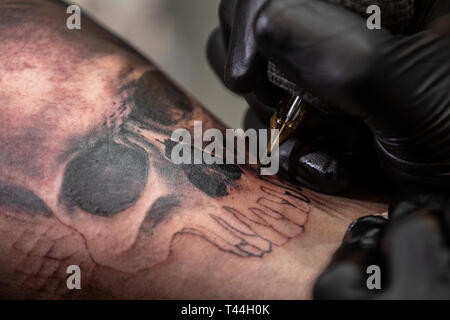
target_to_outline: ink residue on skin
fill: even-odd
[[[51,211],[45,203],[31,191],[27,189],[21,187],[5,184],[0,183],[0,205],[3,205],[13,210],[21,211],[25,212],[29,214],[35,214],[49,217],[51,215]]]
[[[167,219],[170,214],[174,209],[180,205],[180,202],[177,196],[173,195],[169,195],[167,196],[162,196],[157,199],[153,204],[146,214],[145,223],[144,225],[146,230],[150,231],[166,219]]]
[[[128,208],[138,199],[144,188],[147,180],[149,165],[148,155],[144,150],[137,147],[133,148],[110,141],[105,140],[98,143],[90,149],[76,157],[68,164],[64,177],[62,189],[62,195],[71,207],[77,206],[89,213],[102,216],[110,216],[115,214]]]
[[[183,164],[181,165],[186,176],[191,183],[200,190],[209,196],[214,198],[228,195],[227,187],[234,185],[233,181],[241,178],[243,172],[237,165],[231,164],[213,164],[209,165],[205,164]],[[166,149],[166,155],[170,160],[172,150],[178,143],[166,138],[164,142]],[[194,152],[191,153],[193,157]],[[191,162],[193,163],[193,158]]]

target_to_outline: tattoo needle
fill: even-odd
[[[284,143],[295,131],[305,119],[309,111],[309,106],[304,103],[302,96],[289,93],[287,93],[279,102],[276,113],[271,118],[269,139],[267,148],[269,158],[274,150],[274,149]],[[275,137],[272,137],[273,128],[279,130]],[[261,168],[269,166],[267,165],[260,165],[258,168],[258,173],[261,174]]]

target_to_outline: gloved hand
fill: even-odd
[[[335,254],[331,263],[316,281],[313,294],[315,299],[450,299],[450,204],[449,200],[437,195],[420,193],[413,195],[409,194],[403,195],[399,201],[391,205],[389,214],[390,218],[389,222],[383,218],[370,216],[358,219],[349,228],[344,238],[342,245]],[[367,286],[367,281],[374,271],[367,272],[367,268],[373,264],[379,267],[381,288],[369,290]],[[370,278],[369,283],[374,283]]]
[[[416,0],[416,15],[407,35],[395,35],[386,30],[369,30],[366,25],[366,19],[340,6],[319,0],[223,0],[220,7],[220,28],[214,31],[209,40],[207,54],[212,67],[230,89],[243,95],[262,120],[268,124],[279,99],[279,91],[266,81],[267,60],[273,61],[289,78],[301,87],[334,106],[339,112],[331,115],[315,110],[299,133],[301,145],[292,142],[279,151],[282,156],[281,169],[285,169],[301,183],[320,192],[337,193],[348,187],[352,176],[361,176],[368,172],[377,172],[373,150],[377,153],[387,177],[404,184],[419,184],[446,190],[450,185],[450,2],[446,0]]]

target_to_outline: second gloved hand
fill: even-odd
[[[331,262],[315,283],[314,294],[314,299],[450,299],[450,211],[449,200],[440,195],[414,190],[402,195],[389,207],[389,221],[381,217],[369,216],[361,218],[352,223],[345,236],[341,246],[334,255]],[[375,275],[374,270],[378,266],[377,280],[368,278]]]

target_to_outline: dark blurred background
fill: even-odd
[[[205,47],[208,36],[214,27],[218,25],[218,5],[220,0],[75,0],[70,1],[81,6],[83,10],[105,26],[126,40],[158,65],[177,82],[194,96],[209,110],[230,127],[241,127],[246,106],[245,102],[225,89],[209,67],[205,55]]]

